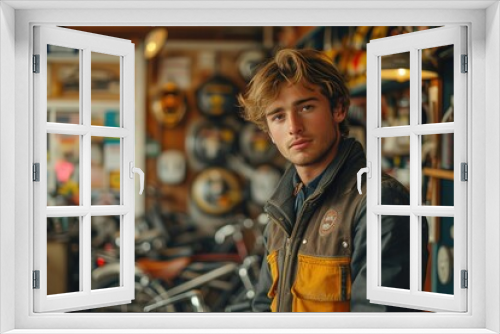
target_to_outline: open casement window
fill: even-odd
[[[463,312],[467,310],[467,290],[465,284],[467,271],[467,181],[467,141],[466,124],[467,102],[466,27],[453,26],[438,28],[370,41],[367,47],[367,159],[369,172],[367,179],[367,298],[374,303],[432,311],[454,311]],[[390,261],[384,262],[383,244],[384,216],[401,216],[406,218],[397,220],[409,225],[409,265],[409,282],[404,283],[409,289],[397,288],[391,283],[383,282],[384,270],[392,270]],[[445,292],[425,287],[423,276],[426,271],[423,250],[428,247],[423,226],[427,220],[432,242],[437,224],[447,222],[453,245],[432,255],[430,267],[434,266],[434,280],[450,284],[451,288]],[[409,189],[409,205],[397,205],[397,201],[388,206],[383,203],[382,173],[390,161],[395,177]],[[440,200],[428,200],[430,174],[436,184],[447,178],[449,183],[441,186]],[[387,93],[397,87],[406,87],[404,98],[395,101],[388,101]],[[428,54],[438,55],[439,63],[427,64]],[[428,153],[433,150],[436,163],[426,166]],[[444,93],[450,101],[451,112],[445,112]],[[430,65],[434,65],[434,72],[428,70]],[[429,276],[433,272],[427,270]]]
[[[130,41],[54,27],[38,26],[34,28],[33,86],[34,94],[34,249],[33,287],[35,312],[62,312],[130,302],[134,297],[134,172],[141,172],[141,187],[143,187],[143,173],[134,167],[134,46]],[[92,286],[91,272],[97,252],[95,230],[108,230],[114,254],[115,264],[120,267],[120,280],[105,288],[95,290]],[[67,97],[68,104],[55,109],[49,106],[52,96]],[[102,100],[107,100],[106,108],[102,109]],[[70,274],[78,277],[67,278]]]

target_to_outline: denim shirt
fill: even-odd
[[[313,194],[321,179],[324,174],[325,174],[326,168],[307,185],[303,183],[297,173],[294,176],[294,188],[296,193],[295,206],[295,213],[297,214],[301,208],[304,202],[309,196]]]

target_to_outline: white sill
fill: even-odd
[[[373,333],[396,334],[474,334],[496,333],[486,329],[139,329],[109,329],[105,330],[89,329],[46,329],[42,330],[36,329],[15,329],[4,333],[7,334],[85,334],[230,334],[237,333],[248,334],[252,333],[267,334],[302,334],[306,333],[321,334],[338,334],[342,333],[349,334],[369,334]]]

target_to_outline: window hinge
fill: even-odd
[[[33,289],[40,289],[40,271],[38,270],[34,270],[33,273]]]
[[[466,270],[461,270],[461,288],[463,289],[467,289],[468,287],[468,271]]]
[[[461,163],[461,181],[468,181],[468,164],[466,163]]]
[[[40,181],[40,163],[34,163],[33,166],[33,181],[38,182]]]
[[[461,55],[461,73],[468,73],[468,56],[466,55]]]
[[[40,55],[36,54],[34,55],[33,56],[33,73],[40,73]]]

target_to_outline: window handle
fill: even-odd
[[[371,178],[371,162],[367,162],[368,167],[362,168],[357,172],[357,187],[359,194],[362,194],[361,186],[361,182],[362,174],[365,173],[366,173],[368,178]]]
[[[140,168],[134,167],[134,163],[132,160],[129,164],[129,177],[132,179],[134,179],[134,175],[135,173],[139,174],[140,178],[140,190],[139,194],[142,194],[144,189],[144,173]]]

